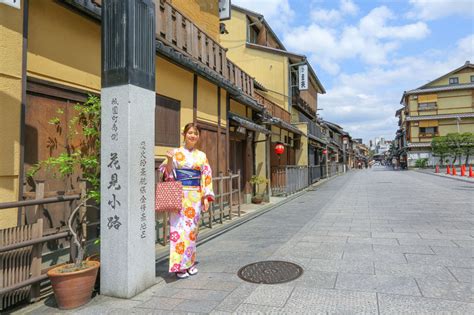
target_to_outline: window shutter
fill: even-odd
[[[156,96],[155,119],[155,145],[175,147],[179,147],[180,143],[180,101],[169,98],[159,95]]]
[[[419,127],[437,127],[438,125],[438,121],[436,120],[423,120],[425,121],[420,121],[419,123]]]
[[[418,98],[418,103],[426,103],[437,102],[437,94],[428,94],[426,95],[419,95]]]

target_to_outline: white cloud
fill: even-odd
[[[293,19],[295,15],[294,11],[291,7],[288,0],[232,0],[232,4],[251,10],[263,15],[272,28],[276,31],[283,30],[290,24]]]
[[[346,14],[353,15],[357,14],[359,10],[359,9],[352,0],[341,0],[340,4],[340,8],[341,12]]]
[[[474,1],[470,0],[411,0],[409,1],[412,6],[412,11],[408,13],[408,17],[425,20],[433,20],[444,17],[455,15],[470,17],[474,17]]]
[[[341,0],[338,9],[332,9],[328,10],[317,7],[311,10],[310,15],[311,19],[316,23],[320,25],[333,25],[337,24],[341,22],[344,16],[349,15],[355,15],[360,10],[351,0]]]
[[[312,10],[310,14],[312,20],[316,21],[320,24],[336,24],[340,22],[342,17],[341,12],[333,9],[329,10],[321,9],[317,9],[319,10]]]
[[[390,39],[394,38],[403,39],[419,39],[424,37],[430,33],[428,27],[424,22],[420,22],[399,26],[387,26],[387,22],[396,18],[393,12],[385,6],[381,6],[374,9],[360,20],[359,27],[360,33],[365,35],[367,37],[374,37],[380,39]]]
[[[429,34],[428,26],[423,22],[400,25],[390,25],[391,21],[396,20],[396,15],[384,5],[374,9],[364,16],[354,25],[347,25],[341,28],[320,25],[321,20],[316,19],[309,25],[290,29],[284,35],[284,42],[288,49],[307,54],[316,64],[329,73],[335,75],[340,71],[340,62],[346,59],[358,59],[369,65],[382,65],[388,63],[389,58],[400,46],[403,41],[424,38]],[[319,10],[312,12],[312,18],[320,14],[329,18],[333,16],[342,17],[342,11],[331,10],[323,12]],[[353,13],[355,9],[351,9]]]
[[[334,87],[327,90],[327,94],[320,96],[319,106],[325,109],[320,113],[324,118],[339,124],[354,137],[363,137],[365,142],[377,136],[383,136],[389,139],[394,137],[397,126],[397,120],[394,115],[396,110],[401,107],[399,103],[404,90],[414,89],[464,64],[466,60],[474,60],[474,53],[473,49],[474,35],[470,35],[461,39],[452,47],[447,47],[447,50],[452,51],[452,55],[441,54],[435,51],[428,51],[416,56],[393,59],[390,66],[374,66],[362,72],[351,74],[342,73],[334,78]]]

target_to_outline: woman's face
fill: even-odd
[[[184,134],[184,136],[186,145],[189,146],[193,147],[195,146],[199,139],[199,132],[196,128],[192,127]]]

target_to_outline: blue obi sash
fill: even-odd
[[[181,181],[183,186],[200,186],[201,180],[201,171],[192,169],[176,169],[176,180]]]

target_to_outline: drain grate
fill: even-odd
[[[296,279],[303,274],[303,270],[300,266],[290,262],[282,261],[261,261],[244,266],[238,271],[238,275],[242,280],[253,283],[264,284],[275,284],[288,282]]]

